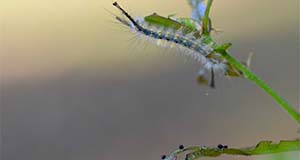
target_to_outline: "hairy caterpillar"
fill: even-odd
[[[212,37],[202,34],[200,24],[194,21],[183,19],[166,18],[158,15],[155,13],[151,15],[144,18],[134,18],[130,15],[116,2],[114,2],[113,5],[118,8],[127,19],[116,16],[116,19],[123,24],[129,27],[133,33],[140,37],[145,39],[150,42],[152,42],[159,46],[163,47],[176,48],[183,54],[191,57],[202,64],[202,67],[199,72],[199,82],[202,83],[209,84],[204,76],[207,72],[211,74],[211,80],[210,85],[212,88],[215,86],[214,79],[216,73],[220,73],[224,75],[233,75],[238,74],[227,62],[219,53],[214,52],[214,48],[217,46],[214,42],[209,39]]]

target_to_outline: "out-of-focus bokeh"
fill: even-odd
[[[144,159],[148,160],[159,159],[161,154],[165,154],[177,148],[178,144],[191,145],[215,145],[222,143],[237,147],[243,147],[254,145],[261,140],[294,139],[298,137],[296,123],[267,95],[254,85],[243,79],[228,79],[220,76],[217,81],[217,89],[213,90],[197,85],[196,78],[200,65],[185,57],[180,56],[173,50],[162,49],[142,41],[132,40],[133,35],[124,26],[115,23],[114,14],[121,15],[112,5],[112,0],[42,0],[8,0],[1,3],[1,49],[0,53],[1,113],[2,150],[1,155],[3,160],[87,160]],[[221,42],[230,42],[234,44],[231,51],[238,59],[245,60],[250,52],[254,53],[253,62],[251,68],[294,106],[299,106],[299,0],[246,0],[215,1],[212,11],[213,26],[225,32],[214,36]],[[143,16],[156,12],[165,16],[175,13],[180,17],[188,17],[191,11],[185,0],[121,0],[119,1],[132,15]],[[225,156],[218,159],[236,159],[236,157]],[[263,159],[264,157],[238,158],[240,159]]]

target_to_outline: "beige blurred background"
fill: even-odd
[[[111,6],[112,0],[11,0],[1,1],[0,52],[1,111],[2,151],[1,155],[3,160],[87,160],[144,159],[148,160],[159,159],[161,154],[165,154],[177,148],[178,144],[191,145],[215,145],[222,143],[237,147],[243,147],[256,144],[259,140],[268,140],[293,139],[298,137],[297,126],[279,106],[267,95],[254,85],[243,79],[228,79],[220,77],[217,81],[217,89],[211,90],[196,83],[197,72],[200,65],[185,57],[180,56],[174,51],[161,49],[143,42],[137,43],[128,40],[134,36],[121,25],[115,23],[114,18],[107,10],[119,15],[118,11]],[[294,106],[299,106],[299,0],[242,0],[216,0],[212,12],[213,25],[225,32],[215,37],[221,42],[230,42],[234,44],[231,51],[238,59],[245,60],[250,52],[254,53],[252,69]],[[187,17],[191,11],[185,0],[120,0],[119,2],[134,15],[143,16],[156,12],[162,15],[176,14],[181,17]],[[250,158],[225,156],[217,159],[263,159],[267,157],[254,157]]]

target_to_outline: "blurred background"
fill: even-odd
[[[220,76],[217,81],[217,89],[211,89],[198,85],[196,79],[200,65],[190,59],[180,56],[173,50],[162,49],[142,42],[129,41],[134,36],[125,27],[115,23],[113,14],[121,15],[112,5],[112,0],[42,0],[11,0],[2,2],[1,17],[0,75],[2,151],[1,156],[3,160],[105,160],[126,159],[131,160],[140,159],[153,160],[176,149],[179,144],[215,146],[220,143],[235,147],[251,146],[262,140],[278,141],[282,139],[294,139],[298,137],[298,126],[272,99],[256,86],[243,79],[228,79]],[[241,60],[245,60],[250,52],[254,53],[252,69],[256,73],[291,103],[295,107],[299,106],[299,0],[293,0],[249,0],[245,1],[235,0],[218,1],[214,3],[212,14],[213,26],[225,32],[214,36],[221,42],[231,42],[235,45],[230,49],[234,56]],[[191,10],[185,0],[120,0],[119,3],[133,15],[145,16],[156,12],[165,16],[176,13],[178,17],[189,17]],[[224,156],[216,159],[264,160],[266,156],[245,158],[239,157]],[[295,159],[299,157],[299,153],[290,153]]]

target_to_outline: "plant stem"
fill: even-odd
[[[206,157],[217,157],[225,154],[229,155],[246,156],[263,155],[279,153],[295,151],[299,151],[300,147],[300,141],[296,140],[288,140],[290,141],[284,140],[286,141],[281,141],[278,143],[273,143],[270,141],[262,141],[260,142],[256,145],[251,147],[241,148],[220,148],[197,146],[192,146],[185,148],[181,150],[176,150],[171,154],[178,156],[182,156],[180,155],[184,153],[186,156],[185,160],[193,160]]]
[[[229,63],[243,73],[244,77],[253,82],[260,87],[273,98],[278,102],[285,111],[287,111],[290,116],[300,125],[300,114],[290,105],[281,97],[271,88],[262,80],[258,77],[251,71],[245,66],[238,61],[233,57],[226,51],[227,48],[225,47],[230,47],[231,43],[227,45],[223,46],[224,48],[220,50],[219,51]],[[209,23],[210,23],[209,15],[213,0],[208,0],[206,8],[204,17],[203,18],[202,26],[203,34],[208,35],[209,35],[210,31]]]
[[[209,34],[211,27],[210,29],[209,23],[210,19],[209,21],[209,15],[210,11],[213,1],[214,0],[208,0],[206,7],[205,14],[203,18],[202,26],[203,34]]]
[[[233,57],[225,50],[224,49],[222,53],[221,53],[228,62],[235,67],[240,71],[243,73],[244,77],[251,81],[252,81],[260,87],[267,93],[277,101],[285,111],[287,111],[290,116],[300,125],[300,114],[290,105],[281,97],[272,89],[262,80],[258,77],[251,71],[245,66],[238,61]]]

